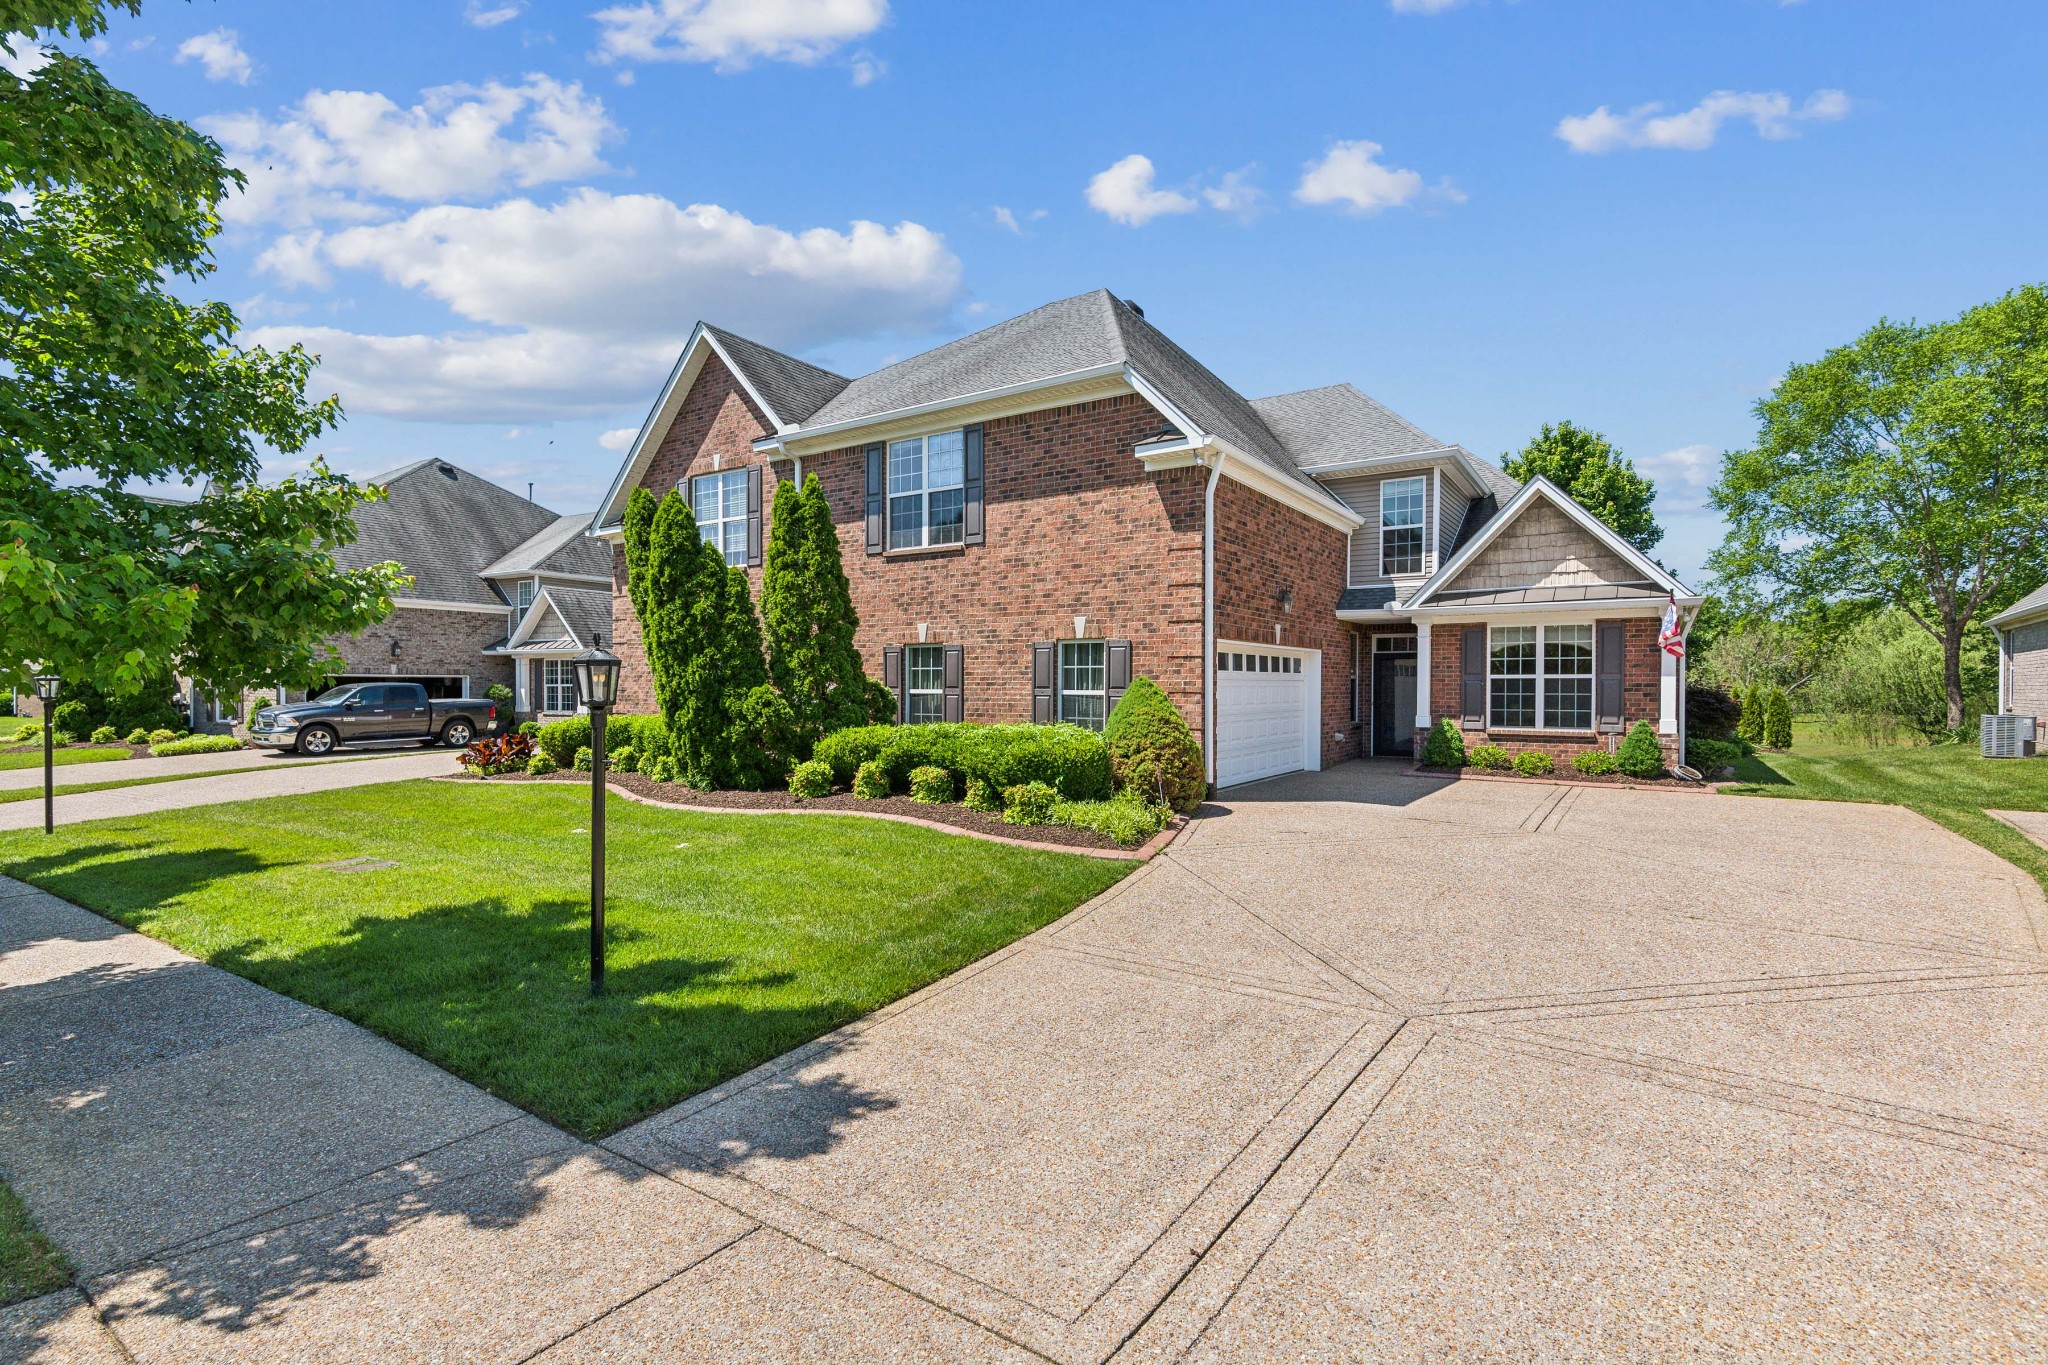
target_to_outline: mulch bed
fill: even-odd
[[[999,814],[973,810],[960,803],[925,804],[901,795],[878,799],[859,798],[847,793],[799,801],[785,791],[731,791],[699,792],[681,783],[660,783],[639,773],[608,772],[608,784],[646,799],[672,805],[717,809],[756,810],[798,810],[808,813],[845,812],[898,815],[957,828],[966,833],[1089,849],[1128,851],[1127,847],[1093,831],[1058,825],[1017,826],[1005,823]],[[587,773],[559,773],[535,778],[519,772],[489,778],[493,782],[559,782],[578,780],[588,784]]]
[[[1409,770],[1410,775],[1445,780],[1503,781],[1542,784],[1569,784],[1613,788],[1630,788],[1692,792],[1713,790],[1710,782],[1691,782],[1669,776],[1652,779],[1638,779],[1619,774],[1609,775],[1587,775],[1565,764],[1551,772],[1535,776],[1527,776],[1511,771],[1478,770],[1470,768],[1455,770],[1417,768]]]

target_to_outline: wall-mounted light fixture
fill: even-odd
[[[401,641],[397,638],[393,638],[390,643],[390,656],[394,659],[401,657],[402,651]]]
[[[1283,613],[1291,613],[1294,605],[1294,595],[1290,587],[1283,587],[1278,594],[1278,604]]]

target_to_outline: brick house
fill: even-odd
[[[2029,593],[1987,621],[1999,641],[1999,709],[2002,713],[2032,716],[2036,719],[2036,741],[2048,739],[2048,585]]]
[[[651,680],[625,585],[620,520],[632,489],[683,490],[708,538],[759,587],[765,524],[778,480],[816,474],[834,510],[868,670],[897,690],[901,720],[1069,721],[1098,727],[1132,675],[1157,680],[1202,740],[1211,781],[1222,787],[1365,755],[1412,757],[1421,730],[1449,714],[1480,739],[1559,753],[1610,742],[1638,718],[1653,721],[1677,757],[1681,664],[1657,646],[1658,617],[1671,597],[1690,615],[1700,599],[1544,481],[1522,487],[1484,460],[1425,434],[1347,384],[1248,401],[1170,340],[1134,304],[1098,290],[1042,308],[852,380],[703,323],[697,326],[601,504],[592,535],[612,542],[612,604],[624,710],[653,710]]]

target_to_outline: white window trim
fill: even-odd
[[[573,714],[578,708],[575,689],[573,661],[568,659],[545,658],[541,660],[541,714]],[[556,687],[561,685],[550,680],[549,672],[557,667],[561,669],[566,679],[568,706],[560,708],[551,705]]]
[[[905,723],[930,723],[912,721],[911,699],[920,696],[931,696],[939,699],[938,720],[944,720],[944,657],[945,645],[928,644],[909,644],[904,646],[903,671],[905,695],[903,712]],[[915,674],[913,659],[915,651],[928,650],[936,652],[939,658],[939,685],[935,688],[913,688],[912,684]]]
[[[690,503],[694,514],[702,506],[697,487],[698,481],[737,479],[741,490],[741,511],[738,517],[724,516],[708,521],[699,516],[697,522],[701,538],[718,548],[729,566],[745,567],[748,559],[745,527],[749,517],[745,507],[746,495],[747,466],[687,476],[690,480]],[[742,526],[742,544],[738,561],[733,560],[725,545],[725,527],[736,523]],[[716,540],[706,533],[707,527],[718,527],[718,536]],[[720,498],[722,513],[727,505],[722,484]]]
[[[1542,621],[1517,620],[1510,623],[1487,623],[1486,658],[1487,662],[1485,728],[1488,733],[1594,735],[1598,733],[1599,707],[1598,685],[1599,671],[1599,633],[1597,621],[1559,619]],[[1558,628],[1586,629],[1591,635],[1592,667],[1589,674],[1550,674],[1544,670],[1546,632]],[[1494,724],[1493,682],[1497,679],[1532,677],[1536,684],[1536,724],[1530,727]],[[1560,678],[1587,677],[1591,682],[1592,695],[1585,727],[1548,724],[1549,690],[1546,684],[1553,676]],[[1504,628],[1519,629],[1535,627],[1535,672],[1531,674],[1498,674],[1493,669],[1494,630]]]
[[[1427,576],[1429,542],[1428,525],[1430,512],[1429,477],[1419,473],[1383,479],[1379,484],[1378,563],[1381,579],[1386,580],[1397,576],[1407,578]],[[1422,492],[1422,506],[1419,520],[1411,527],[1405,526],[1392,529],[1414,529],[1422,535],[1422,544],[1418,554],[1418,568],[1396,574],[1387,568],[1386,537],[1389,528],[1385,519],[1389,488],[1401,484],[1420,484]]]
[[[1082,723],[1068,721],[1066,717],[1065,700],[1070,693],[1066,685],[1066,671],[1065,662],[1069,646],[1092,645],[1100,648],[1103,685],[1100,689],[1076,690],[1071,695],[1089,697],[1100,697],[1103,702],[1103,723],[1105,727],[1109,709],[1108,696],[1108,666],[1107,639],[1090,637],[1058,640],[1055,656],[1054,718],[1057,723]]]
[[[883,443],[883,553],[904,553],[927,549],[949,549],[965,545],[965,515],[966,457],[965,426],[951,426],[935,430],[890,438]],[[954,433],[961,434],[961,477],[959,482],[936,485],[929,483],[929,455],[927,441]],[[962,493],[963,511],[960,539],[934,542],[931,538],[930,499],[934,492],[950,492],[957,489]],[[915,493],[898,494],[890,490],[894,448],[912,441],[920,442],[920,455],[924,462],[921,488]],[[913,543],[893,544],[894,525],[893,510],[896,501],[916,496],[920,501],[918,539]]]

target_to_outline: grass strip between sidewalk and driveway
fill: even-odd
[[[35,1226],[24,1204],[4,1182],[0,1182],[0,1307],[54,1292],[72,1282],[71,1269],[62,1255]]]
[[[58,797],[202,778],[240,774],[256,775],[293,768],[334,765],[367,760],[384,755],[358,755],[262,765],[257,767],[211,768],[146,777],[56,785],[53,792]],[[42,798],[43,789],[39,786],[0,789],[0,804]]]
[[[52,756],[53,767],[129,759],[134,751],[124,747],[67,747],[54,750]],[[40,748],[0,752],[0,771],[42,766],[44,756]]]
[[[344,1016],[586,1138],[608,1133],[881,1007],[1051,922],[1120,879],[1134,864],[990,843],[906,825],[827,815],[764,819],[653,808],[614,797],[608,807],[608,994],[593,1000],[588,989],[589,792],[557,784],[457,784],[422,780],[204,807],[0,835],[0,869],[279,992]]]
[[[1995,809],[2048,811],[2048,759],[1984,759],[1974,745],[1870,745],[1829,740],[1818,726],[1802,723],[1795,727],[1793,748],[1784,752],[1761,752],[1736,764],[1733,784],[1722,787],[1724,793],[1746,796],[1876,803],[1905,806],[1981,846],[2033,876],[2048,892],[2048,852],[2011,826],[1985,812]]]

